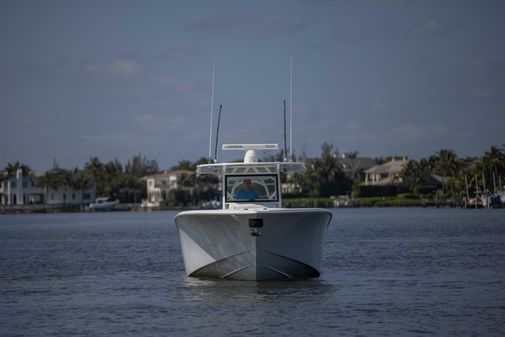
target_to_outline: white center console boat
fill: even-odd
[[[327,209],[303,208],[282,208],[280,185],[280,172],[303,172],[305,168],[302,162],[257,162],[255,150],[279,149],[277,144],[224,144],[222,150],[247,150],[243,163],[221,163],[198,165],[196,175],[215,174],[220,175],[222,191],[222,209],[186,211],[177,214],[175,221],[180,237],[184,263],[187,275],[192,277],[249,280],[301,279],[319,276],[322,257],[322,243],[324,234],[332,216]]]

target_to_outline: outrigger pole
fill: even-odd
[[[211,161],[211,153],[212,135],[213,115],[213,108],[214,94],[214,90],[215,70],[215,57],[213,58],[212,77],[211,97],[211,111],[210,122],[209,141],[209,149],[208,156],[209,164]]]
[[[217,157],[218,141],[219,133],[220,123],[222,107],[222,103],[219,108],[218,119],[217,125],[216,138],[215,147],[214,162],[217,162]]]

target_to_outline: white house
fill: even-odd
[[[16,176],[3,180],[0,185],[0,201],[2,205],[17,205],[40,204],[88,204],[96,199],[96,191],[95,187],[83,190],[75,190],[67,186],[61,186],[56,189],[47,188],[42,186],[37,186],[33,177],[24,177],[20,169],[16,171]]]
[[[184,175],[192,175],[195,173],[193,171],[185,170],[177,170],[173,171],[165,171],[161,173],[151,175],[141,178],[146,181],[147,187],[147,200],[144,200],[143,205],[149,207],[159,207],[161,202],[167,199],[171,191],[176,189],[180,187],[180,178]]]
[[[292,181],[281,183],[281,190],[282,194],[297,193],[301,193],[302,191],[302,187],[298,184],[294,182],[290,179]]]
[[[409,161],[405,157],[399,160],[393,158],[392,160],[380,165],[375,166],[365,171],[365,185],[380,185],[397,184],[402,182],[402,178],[400,176],[401,172]]]

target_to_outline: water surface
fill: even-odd
[[[55,336],[207,336],[277,335],[282,336],[412,336],[426,335],[447,336],[505,336],[505,210],[418,209],[383,208],[379,209],[336,209],[325,240],[322,276],[316,279],[292,282],[252,282],[199,280],[185,277],[178,235],[173,222],[174,212],[12,215],[0,215],[0,336],[50,335]]]

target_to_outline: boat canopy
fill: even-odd
[[[222,174],[227,175],[232,174],[236,175],[247,174],[277,174],[282,172],[289,173],[304,172],[305,168],[304,164],[300,162],[258,162],[255,150],[278,150],[278,144],[223,144],[223,150],[240,150],[245,151],[244,162],[240,163],[219,163],[198,165],[196,174],[199,176],[203,174]]]

